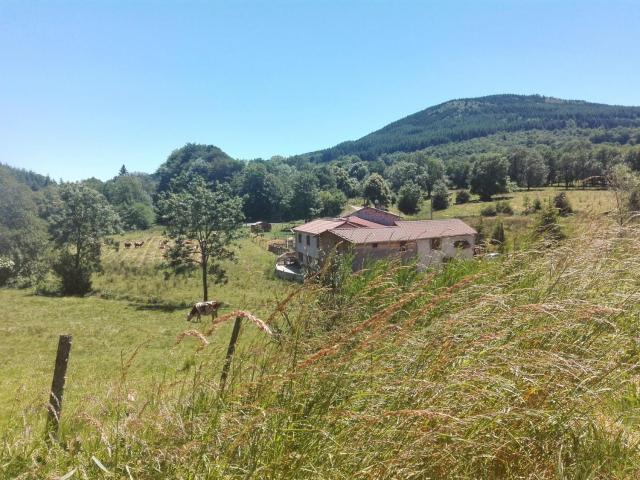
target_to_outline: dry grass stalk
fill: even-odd
[[[265,322],[249,312],[241,310],[237,310],[221,316],[213,321],[211,327],[206,331],[205,331],[204,335],[208,336],[212,334],[215,329],[221,324],[225,322],[239,317],[244,318],[250,321],[255,325],[262,331],[268,335],[273,335],[271,328]]]
[[[193,330],[188,330],[183,332],[179,334],[176,340],[176,345],[182,342],[183,339],[187,337],[192,337],[197,338],[200,342],[199,346],[197,350],[198,352],[204,348],[209,345],[209,341],[207,339],[202,333],[197,330],[191,329]]]

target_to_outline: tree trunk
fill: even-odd
[[[76,243],[76,247],[75,262],[75,266],[76,272],[79,270],[80,266],[81,245],[79,241],[77,242]]]
[[[208,260],[205,254],[201,252],[202,281],[203,287],[203,301],[208,301],[208,288],[207,267],[207,260]]]

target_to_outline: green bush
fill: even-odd
[[[469,202],[471,197],[469,192],[466,190],[461,190],[456,193],[455,203],[458,204],[464,204]]]
[[[53,271],[60,278],[61,294],[69,295],[85,294],[91,291],[92,287],[91,278],[92,273],[96,270],[95,262],[82,263],[76,265],[74,256],[67,252],[63,252],[53,266]]]
[[[492,204],[485,207],[480,211],[481,216],[489,217],[493,217],[497,215],[496,207]]]
[[[502,221],[498,221],[495,225],[492,233],[491,240],[491,244],[498,246],[501,252],[504,248],[506,237]]]
[[[7,258],[0,257],[0,286],[6,285],[10,279],[11,279],[15,272],[15,265],[13,261]]]
[[[554,240],[559,240],[565,238],[565,236],[558,222],[558,213],[556,208],[550,202],[541,212],[536,225],[536,233],[543,237]]]
[[[539,197],[536,197],[536,198],[533,203],[533,207],[534,211],[540,211],[542,208],[542,203]]]
[[[497,213],[499,213],[509,215],[513,215],[514,212],[513,209],[509,203],[505,201],[497,201],[495,205],[495,209]]]
[[[571,205],[565,192],[560,192],[554,197],[553,202],[554,206],[558,209],[558,213],[562,216],[566,216],[574,212]]]

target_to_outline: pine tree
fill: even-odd
[[[536,226],[536,233],[541,236],[550,239],[559,240],[565,237],[558,222],[558,211],[550,201],[542,210]]]
[[[125,165],[123,164],[120,169],[119,172],[119,176],[124,176],[128,174],[128,170],[127,170]]]
[[[503,252],[505,245],[506,237],[502,221],[498,221],[495,225],[492,233],[491,240],[491,244],[497,245],[499,250]]]

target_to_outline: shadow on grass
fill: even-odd
[[[137,310],[142,311],[157,311],[166,312],[170,313],[178,310],[182,310],[190,308],[182,303],[157,304],[159,303],[147,303],[133,302],[129,304],[129,305]]]

